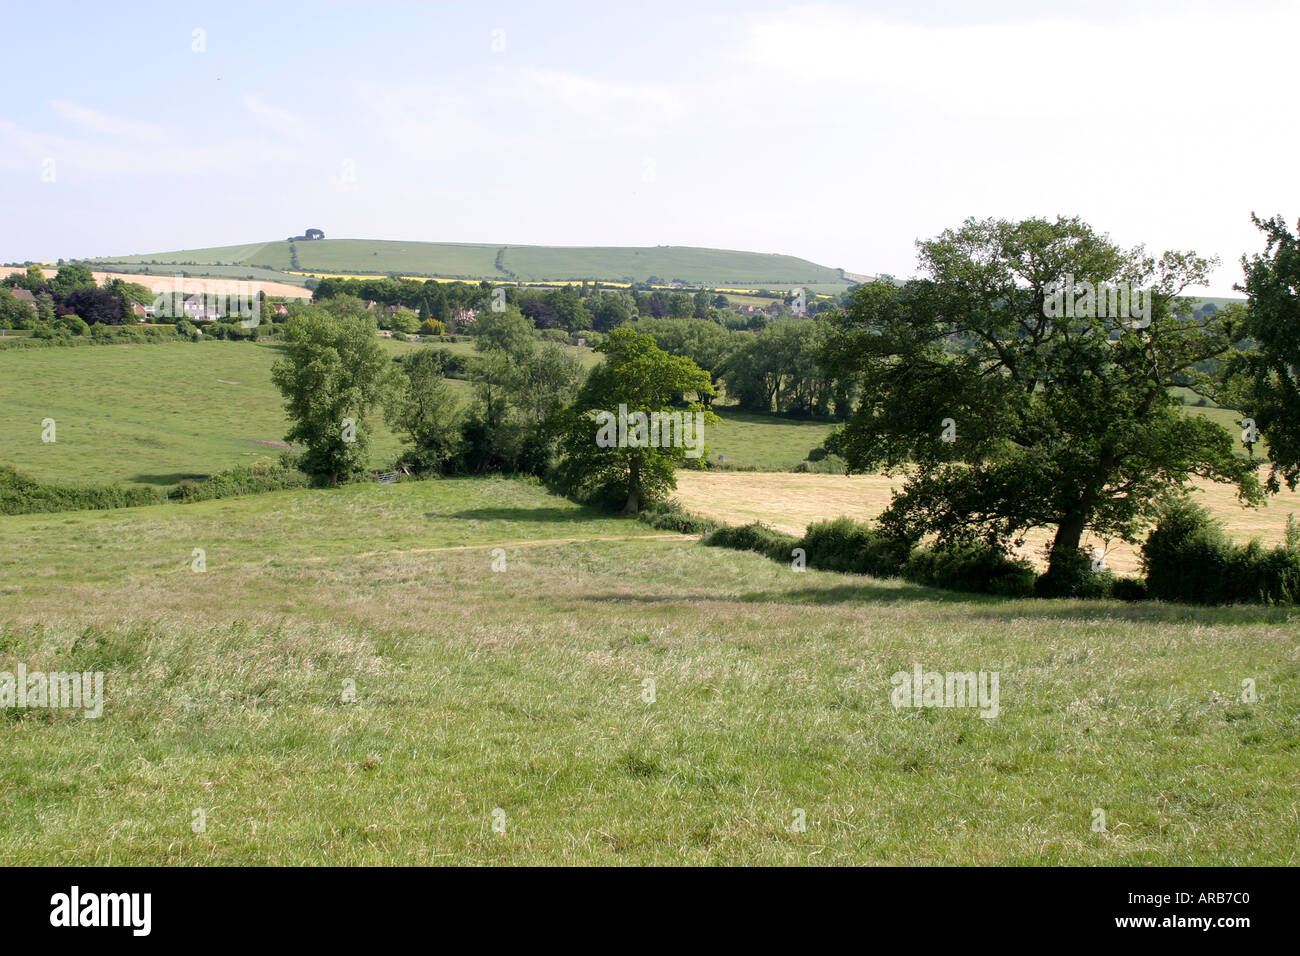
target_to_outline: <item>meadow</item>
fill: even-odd
[[[1300,689],[1295,611],[988,599],[851,576],[804,571],[586,511],[525,481],[465,479],[287,492],[189,505],[0,518],[0,670],[74,667],[106,674],[103,716],[33,710],[0,712],[0,862],[112,864],[599,863],[1295,864],[1300,837],[1295,801],[1300,717],[1289,703]],[[919,663],[930,670],[998,670],[1001,708],[993,720],[968,709],[894,710],[890,675]],[[1241,702],[1245,678],[1256,681],[1258,700]],[[206,549],[206,571],[193,571],[193,548]]]
[[[185,478],[195,479],[264,457],[277,458],[284,446],[283,439],[289,427],[280,395],[270,382],[270,369],[282,350],[278,344],[214,341],[13,350],[0,353],[0,435],[6,436],[0,459],[43,481],[169,485]],[[390,464],[400,449],[400,441],[381,421],[372,444],[372,465]],[[56,442],[42,442],[42,420],[54,418]],[[383,339],[394,354],[417,346]]]
[[[270,366],[281,356],[279,344],[215,341],[0,351],[0,433],[7,438],[0,459],[44,481],[96,483],[107,481],[170,487],[183,478],[196,479],[264,457],[278,458],[288,426],[280,395],[270,382]],[[780,469],[792,467],[823,439],[828,427],[723,409],[723,423],[708,434],[711,450],[735,465]],[[371,458],[372,467],[388,466],[401,452],[401,441],[377,415]],[[395,356],[422,347],[442,348],[461,355],[474,355],[473,343],[464,339],[427,346],[382,338],[383,347]],[[588,347],[565,347],[587,369],[601,357]],[[55,419],[56,442],[42,442],[42,420]],[[451,386],[469,401],[469,384],[451,379]]]

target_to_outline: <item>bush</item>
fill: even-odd
[[[1115,579],[1110,571],[1093,571],[1093,556],[1087,550],[1079,549],[1056,560],[1056,567],[1035,580],[1034,593],[1041,597],[1068,597],[1094,599],[1110,596]]]
[[[738,527],[726,526],[715,528],[704,540],[705,545],[758,552],[774,560],[783,562],[791,560],[793,549],[801,544],[796,537],[773,529],[759,522],[755,522],[748,525]]]
[[[797,464],[793,470],[799,473],[838,474],[847,474],[846,460],[835,455],[827,455],[815,460],[811,458]]]
[[[832,521],[816,523],[807,528],[805,535],[798,545],[804,549],[808,566],[816,569],[870,575],[877,577],[891,577],[899,575],[912,550],[912,542],[889,537],[865,524],[843,517]]]
[[[21,514],[55,512],[74,510],[107,509],[160,503],[164,498],[157,489],[145,487],[126,487],[118,485],[88,486],[44,484],[8,466],[0,466],[0,514]]]
[[[717,522],[688,512],[675,499],[664,503],[656,504],[638,514],[638,519],[657,529],[685,534],[704,534],[718,527]]]
[[[1112,581],[1111,592],[1111,597],[1123,601],[1141,601],[1148,599],[1148,593],[1146,585],[1142,580],[1134,578],[1117,577]]]
[[[943,549],[916,549],[902,567],[902,576],[913,583],[965,592],[985,593],[1005,597],[1025,597],[1034,594],[1035,571],[1027,560],[1012,558],[997,548],[980,545],[959,545]]]
[[[1274,604],[1295,604],[1300,596],[1300,536],[1292,519],[1288,520],[1287,544],[1268,550],[1256,540],[1242,546],[1233,544],[1226,536],[1221,525],[1200,506],[1183,498],[1166,507],[1142,549],[1148,594],[1161,600],[1205,604],[1223,604],[1243,602]]]
[[[255,494],[286,489],[307,487],[311,480],[283,457],[278,463],[265,460],[246,466],[241,466],[216,474],[201,482],[181,482],[169,493],[168,498],[184,502],[191,502]]]
[[[70,313],[59,318],[55,319],[55,325],[66,330],[73,335],[85,335],[89,330],[89,325],[78,316]]]

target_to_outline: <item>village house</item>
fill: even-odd
[[[26,304],[34,311],[37,309],[34,295],[29,291],[14,284],[12,288],[12,293],[17,300]]]
[[[215,305],[209,305],[203,295],[195,294],[185,299],[183,305],[183,313],[186,318],[195,321],[213,321],[222,317],[223,312]]]

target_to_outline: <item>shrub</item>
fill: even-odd
[[[828,455],[817,460],[809,459],[797,464],[793,470],[799,473],[838,474],[848,474],[845,460],[835,455]]]
[[[1035,571],[1028,561],[1012,558],[997,548],[981,545],[959,545],[943,549],[916,549],[902,567],[902,577],[914,583],[959,591],[991,594],[1006,597],[1024,597],[1034,594]]]
[[[1253,602],[1272,604],[1295,604],[1300,596],[1300,538],[1289,519],[1287,544],[1268,550],[1256,540],[1242,546],[1231,543],[1220,525],[1200,506],[1183,498],[1167,506],[1142,549],[1147,588],[1151,596],[1162,600],[1206,604]]]
[[[8,466],[0,466],[0,514],[19,514],[114,508],[160,503],[163,499],[158,489],[144,487],[128,487],[117,485],[89,486],[44,484]]]
[[[1085,549],[1078,549],[1069,555],[1057,559],[1051,571],[1040,576],[1034,583],[1034,593],[1041,597],[1069,597],[1095,599],[1110,596],[1115,579],[1110,571],[1093,571],[1093,556]]]
[[[248,495],[293,488],[307,487],[310,481],[308,476],[283,460],[276,462],[264,460],[251,465],[241,466],[216,474],[201,482],[181,482],[167,495],[174,500],[189,502]]]
[[[724,526],[716,528],[703,540],[706,545],[758,552],[776,561],[790,561],[792,550],[800,544],[799,539],[791,535],[778,531],[759,522],[755,522],[748,525],[738,527]]]
[[[1145,584],[1141,579],[1122,577],[1117,577],[1112,581],[1111,592],[1111,597],[1123,601],[1139,601],[1148,599],[1148,592]]]
[[[55,319],[55,325],[66,330],[73,335],[85,335],[89,330],[89,325],[78,316],[70,313],[59,318]]]
[[[808,566],[818,569],[885,577],[898,576],[912,549],[912,542],[889,537],[869,526],[844,517],[810,525],[798,546],[804,548]]]
[[[691,513],[682,508],[679,502],[674,499],[667,502],[656,504],[638,514],[638,519],[657,529],[685,534],[704,534],[719,526],[717,522]]]

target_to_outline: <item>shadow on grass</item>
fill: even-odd
[[[126,482],[166,486],[174,486],[183,480],[202,481],[209,479],[212,475],[205,473],[185,473],[180,472],[167,474],[137,474],[126,479]]]
[[[618,517],[610,512],[590,507],[559,508],[555,507],[520,508],[516,507],[482,507],[447,513],[431,512],[425,513],[425,518],[495,521],[506,521],[553,524],[586,522],[597,519],[612,519]],[[639,522],[629,519],[629,524],[649,529]]]
[[[863,578],[860,583],[770,591],[751,591],[732,595],[704,592],[652,596],[642,593],[589,594],[583,601],[643,604],[708,602],[731,603],[775,603],[817,605],[897,605],[911,603],[963,606],[966,619],[1010,621],[1030,619],[1154,623],[1197,623],[1221,626],[1244,626],[1295,622],[1296,609],[1256,606],[1206,607],[1148,602],[1123,603],[1107,600],[1008,598],[952,591],[902,583],[890,587],[873,579]]]

